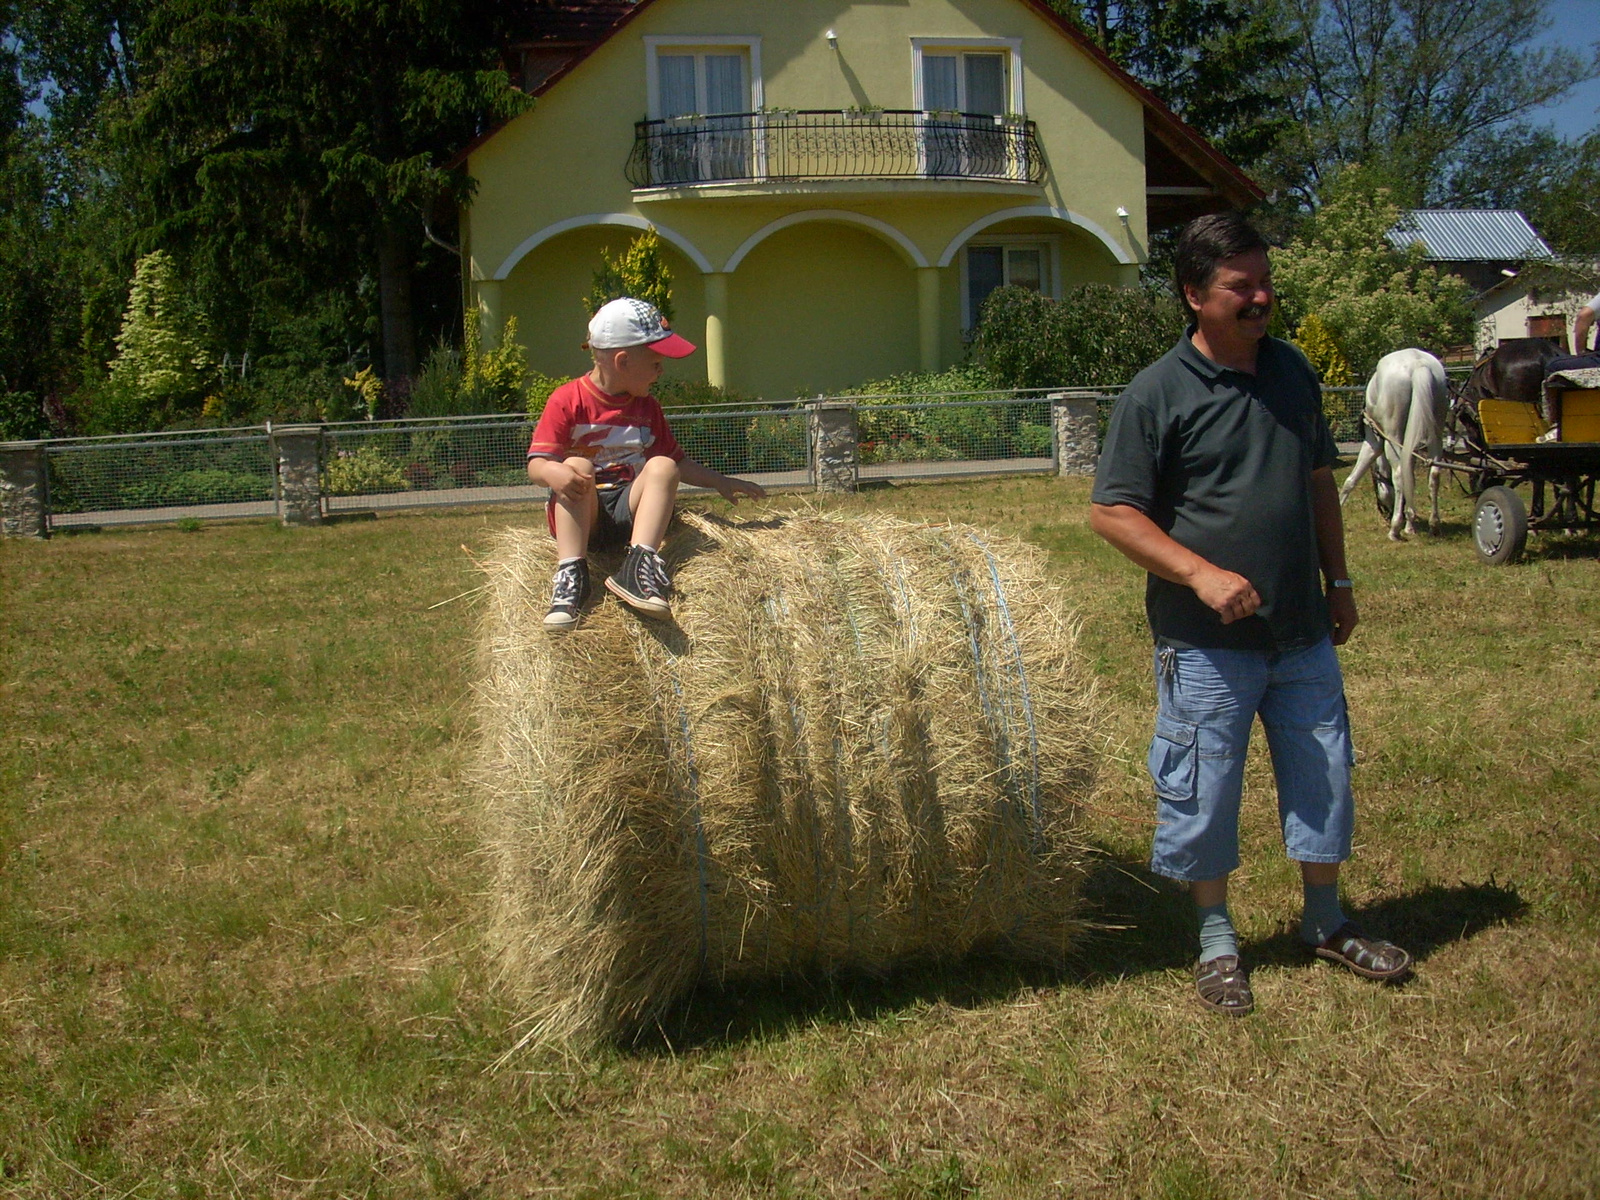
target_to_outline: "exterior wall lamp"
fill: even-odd
[[[837,50],[838,46],[838,41],[836,32],[832,27],[826,31],[825,36],[830,48]]]

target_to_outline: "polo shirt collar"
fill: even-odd
[[[1178,346],[1178,356],[1183,363],[1209,382],[1215,382],[1226,374],[1252,379],[1250,374],[1216,363],[1201,352],[1194,346],[1192,338],[1197,329],[1197,323],[1192,323],[1187,326]],[[1270,337],[1264,337],[1258,350],[1257,369],[1254,377],[1260,376]]]

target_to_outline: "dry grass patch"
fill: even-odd
[[[1233,906],[1257,969],[1258,1013],[1229,1024],[1190,1003],[1188,903],[1143,873],[1150,809],[1142,763],[1153,703],[1139,577],[1087,532],[1084,484],[1036,479],[869,491],[837,508],[990,527],[1041,546],[1083,620],[1078,650],[1098,678],[1108,769],[1083,829],[1098,850],[1085,890],[1089,916],[1103,924],[1055,976],[990,962],[813,985],[700,991],[664,1025],[672,1040],[590,1056],[524,1055],[498,1073],[488,1068],[514,1041],[515,1006],[491,985],[480,940],[490,883],[465,782],[475,612],[439,602],[467,590],[504,512],[397,518],[293,533],[256,526],[88,535],[0,548],[4,664],[0,750],[0,1196],[863,1196],[867,1197],[1588,1196],[1599,1190],[1600,776],[1595,764],[1600,557],[1594,540],[1536,539],[1529,564],[1493,571],[1475,563],[1459,499],[1444,538],[1394,546],[1364,504],[1348,514],[1363,624],[1344,656],[1359,755],[1359,856],[1346,874],[1350,906],[1421,953],[1416,982],[1385,990],[1304,960],[1292,938],[1299,884],[1280,852],[1264,758],[1247,771],[1246,861]]]

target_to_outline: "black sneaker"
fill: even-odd
[[[588,600],[591,589],[586,560],[577,560],[559,566],[554,578],[551,607],[542,621],[545,627],[551,629],[569,629],[578,622],[582,606]]]
[[[672,584],[658,552],[640,546],[630,546],[622,564],[616,572],[605,580],[605,586],[627,605],[646,617],[663,618],[670,616],[670,605],[667,597]]]

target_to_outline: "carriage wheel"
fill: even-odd
[[[1519,561],[1523,554],[1529,529],[1527,511],[1521,498],[1510,488],[1497,486],[1486,489],[1479,498],[1473,524],[1474,540],[1480,558],[1491,565],[1502,565]]]

